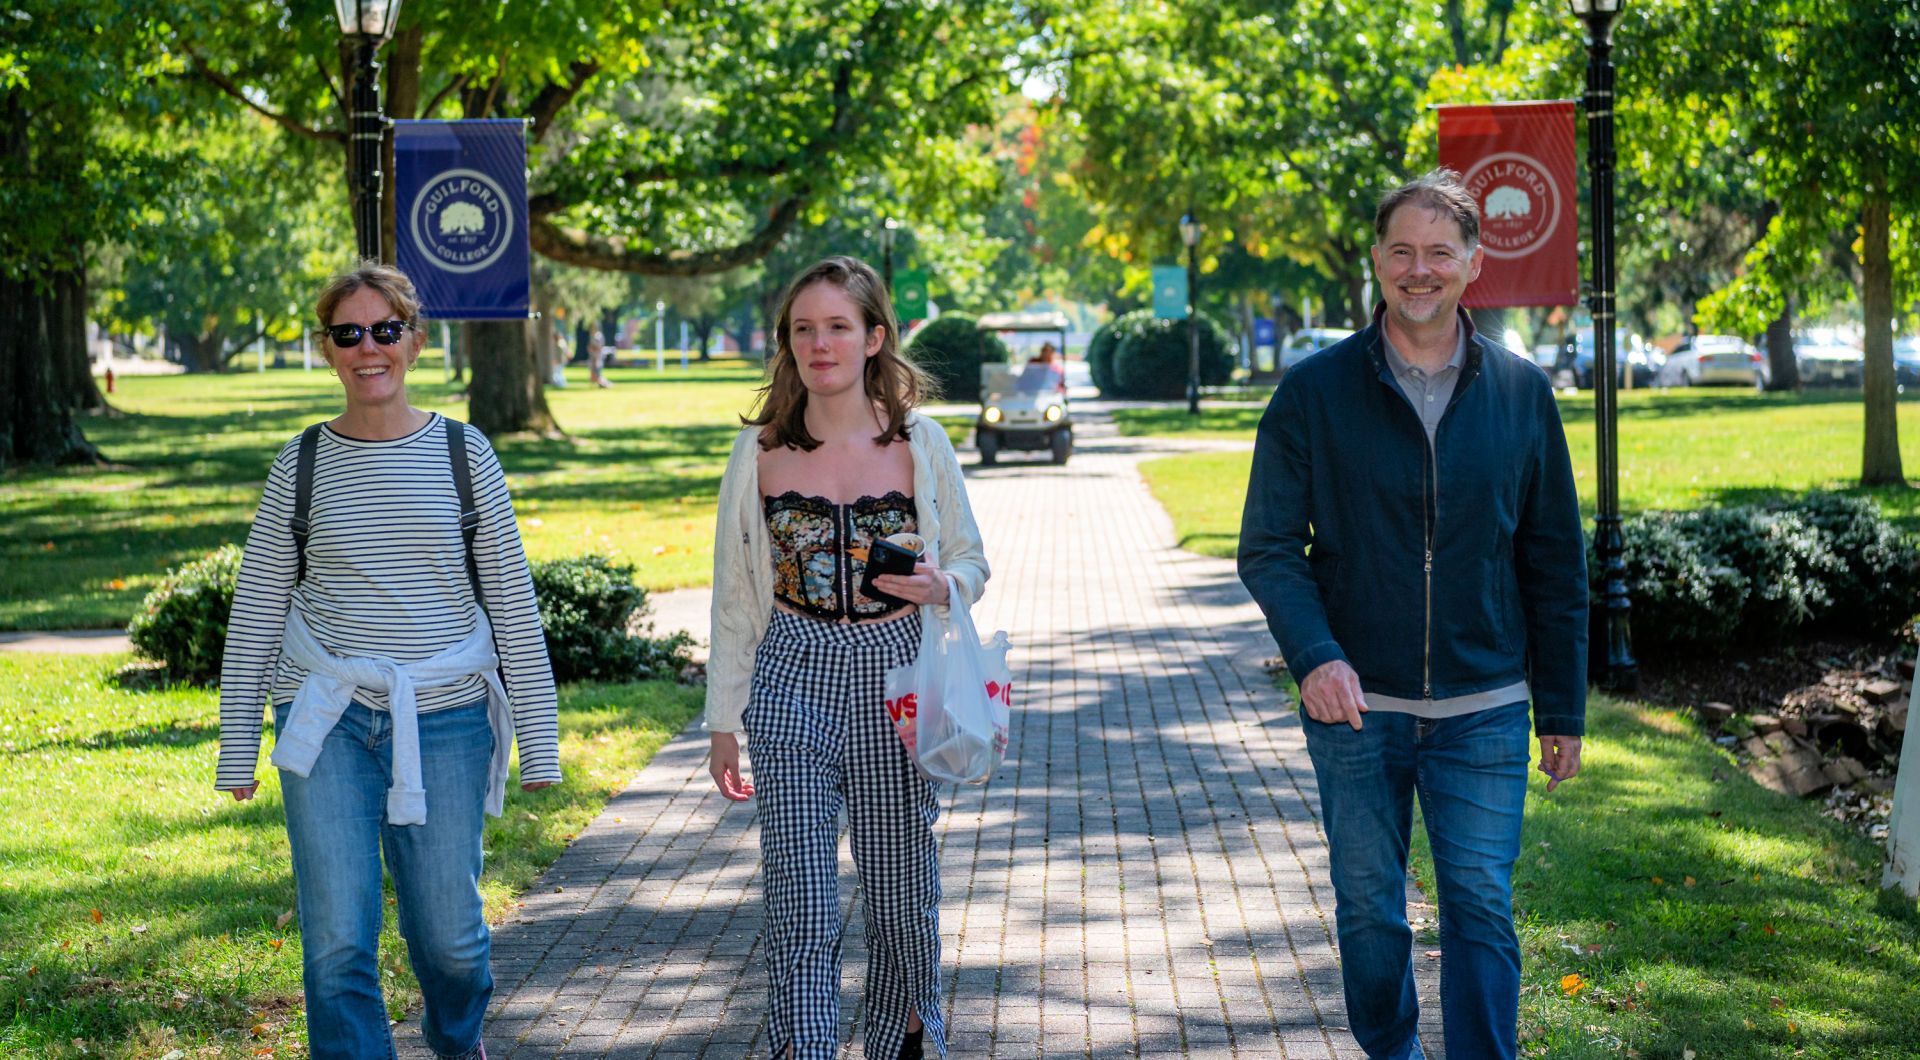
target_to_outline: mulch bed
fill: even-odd
[[[1852,823],[1874,840],[1884,840],[1908,702],[1907,684],[1913,680],[1915,645],[1911,630],[1899,640],[1820,640],[1714,656],[1642,659],[1639,699],[1697,712],[1718,742],[1734,751],[1755,776],[1769,787],[1824,800],[1827,816]]]

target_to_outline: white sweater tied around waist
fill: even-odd
[[[277,736],[270,763],[301,777],[308,776],[328,736],[360,687],[388,692],[393,723],[392,784],[388,793],[387,822],[397,825],[423,824],[427,813],[420,754],[416,689],[451,685],[478,674],[487,687],[488,717],[494,738],[485,808],[494,817],[502,815],[514,725],[500,675],[491,626],[484,609],[476,609],[477,625],[464,639],[423,660],[403,664],[386,657],[336,656],[325,650],[297,608],[289,608],[282,645],[285,657],[309,672],[289,709],[286,727]]]

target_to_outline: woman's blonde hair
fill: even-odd
[[[405,273],[393,266],[371,259],[363,259],[353,269],[333,276],[319,294],[314,307],[318,324],[311,336],[331,365],[334,352],[327,330],[333,323],[333,314],[341,302],[363,289],[371,289],[382,296],[399,319],[405,322],[413,332],[420,332],[421,304],[413,283]]]
[[[854,257],[833,255],[801,272],[787,288],[777,318],[774,349],[767,363],[767,382],[761,389],[755,413],[742,417],[742,424],[766,427],[759,440],[763,451],[790,445],[809,452],[821,444],[806,429],[804,417],[808,396],[791,342],[792,308],[799,294],[817,283],[829,283],[842,291],[859,307],[866,329],[884,328],[878,350],[867,359],[864,370],[865,393],[872,402],[885,408],[886,426],[873,441],[877,446],[908,438],[907,413],[933,396],[931,381],[900,350],[898,324],[886,288],[872,267]]]

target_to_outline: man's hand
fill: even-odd
[[[742,777],[740,770],[740,754],[737,737],[732,733],[717,733],[710,733],[710,771],[721,794],[730,801],[747,801],[753,793],[753,785]]]
[[[1356,673],[1344,660],[1334,660],[1321,665],[1308,674],[1301,684],[1302,700],[1309,717],[1317,721],[1330,724],[1345,722],[1357,731],[1363,728],[1362,716],[1367,710]]]
[[[251,800],[255,795],[259,785],[258,780],[256,782],[243,788],[227,789],[236,802]]]
[[[1580,771],[1581,737],[1558,735],[1557,736],[1543,735],[1539,737],[1541,753],[1538,769],[1549,777],[1547,792],[1551,792],[1561,782],[1573,778]]]

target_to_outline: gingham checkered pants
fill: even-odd
[[[852,854],[863,894],[869,955],[866,983],[865,1055],[870,1060],[893,1060],[899,1052],[911,1011],[919,1012],[929,1055],[946,1056],[939,978],[939,866],[933,827],[939,813],[936,786],[918,776],[884,708],[884,671],[910,663],[917,655],[921,631],[919,616],[854,626],[823,622],[775,610],[758,653],[743,721],[760,828],[769,980],[769,1056],[779,1060],[791,1044],[795,1060],[832,1060],[837,1047],[842,952],[838,895],[838,814],[844,804]]]

